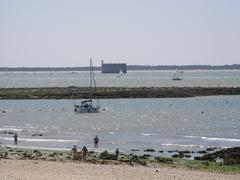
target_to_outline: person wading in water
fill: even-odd
[[[98,148],[98,144],[99,140],[98,136],[96,135],[93,140],[94,144],[94,147],[97,148]]]
[[[14,145],[17,145],[18,137],[16,132],[14,135]]]

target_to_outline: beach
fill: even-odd
[[[89,151],[86,162],[82,162],[80,153],[78,153],[78,159],[75,163],[72,159],[71,151],[60,151],[20,149],[0,146],[0,179],[2,180],[41,179],[89,179],[97,179],[101,180],[106,179],[131,179],[135,180],[144,179],[170,179],[182,179],[186,180],[199,179],[230,179],[240,179],[240,172],[239,161],[234,161],[239,159],[239,148],[226,149],[215,153],[215,155],[207,154],[210,156],[203,156],[203,159],[195,160],[189,160],[182,158],[174,158],[154,157],[147,155],[139,156],[132,154],[127,155],[127,154],[120,153],[118,159],[115,154],[105,151],[100,153]],[[217,156],[225,157],[224,160],[224,164],[216,161]]]
[[[12,180],[12,179],[16,180],[51,179],[55,180],[56,179],[60,180],[63,179],[65,180],[70,179],[78,179],[85,180],[83,179],[94,180],[96,179],[101,180],[111,179],[116,180],[130,179],[135,180],[145,179],[143,180],[152,179],[150,180],[159,179],[163,179],[170,180],[175,179],[182,180],[180,179],[189,180],[199,179],[204,180],[212,180],[216,179],[221,180],[235,180],[240,179],[240,174],[232,174],[214,173],[210,172],[189,170],[180,168],[168,167],[148,167],[136,166],[132,167],[127,165],[102,165],[85,163],[63,162],[56,162],[33,160],[12,160],[0,159],[0,176],[2,180]]]

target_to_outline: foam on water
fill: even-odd
[[[81,142],[78,140],[74,140],[58,139],[40,139],[24,138],[18,138],[19,141],[34,142],[57,142],[61,143],[66,142]],[[4,137],[0,137],[1,140],[6,140],[10,141],[8,140],[12,141],[13,139],[14,138]]]
[[[217,138],[205,137],[201,137],[201,139],[215,141],[227,141],[240,142],[240,139],[236,139],[226,138]]]
[[[154,134],[146,133],[142,133],[141,135],[146,136],[150,136]]]
[[[207,137],[193,136],[184,136],[185,138],[200,139],[212,141],[229,141],[236,142],[240,142],[240,139],[227,138],[213,137]]]
[[[202,148],[206,147],[206,146],[194,144],[160,144],[163,146],[172,146],[185,147],[195,147]]]
[[[0,131],[14,131],[18,132],[23,131],[23,129],[15,128],[0,128]]]
[[[45,150],[60,151],[71,151],[71,147],[69,148],[56,148],[46,147],[30,146],[22,146],[16,145],[6,144],[5,147],[17,148],[26,149],[32,149]],[[114,149],[110,149],[96,148],[88,148],[88,151],[100,152],[99,153],[107,150],[107,151],[112,153],[116,151]],[[83,147],[78,147],[76,148],[80,149]]]

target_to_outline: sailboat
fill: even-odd
[[[123,74],[122,68],[121,70],[120,68],[119,73],[117,76],[118,78],[122,78],[121,77]]]
[[[183,80],[180,78],[180,74],[178,69],[176,69],[176,72],[175,72],[173,77],[172,80]]]
[[[76,105],[75,103],[74,107],[74,111],[78,113],[98,113],[100,109],[100,104],[98,98],[97,99],[97,103],[94,103],[92,94],[93,94],[93,91],[97,91],[95,78],[94,71],[92,64],[92,59],[90,59],[90,81],[91,97],[90,99],[81,101],[80,105]]]

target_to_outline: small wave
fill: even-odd
[[[66,151],[68,151],[72,149],[70,148],[61,148],[45,147],[29,146],[21,146],[17,145],[19,146],[8,144],[3,146],[8,147],[15,148],[30,149],[46,150]],[[88,148],[89,151],[100,152],[98,153],[103,152],[106,150],[109,152],[113,153],[114,151],[115,153],[115,149],[109,149],[97,148],[99,149],[93,148]],[[82,147],[77,147],[80,148]]]
[[[3,145],[5,146],[13,148],[18,148],[27,149],[31,149],[46,150],[54,150],[61,151],[63,150],[70,151],[68,150],[72,148],[56,148],[46,147],[42,147],[28,146],[21,146],[17,145],[19,146],[13,145]]]
[[[236,139],[226,138],[216,138],[206,137],[202,137],[200,138],[205,140],[206,138],[206,140],[219,141],[227,141],[240,142],[240,139]]]
[[[150,136],[155,134],[145,133],[140,134],[144,136]]]
[[[32,139],[28,138],[30,139],[26,138],[18,138],[19,141],[34,142],[81,142],[78,140],[73,140],[59,139]],[[13,138],[4,137],[0,137],[1,140],[13,140]]]
[[[201,138],[198,136],[184,136],[182,137],[189,138]]]
[[[173,146],[186,147],[197,147],[204,148],[204,146],[202,145],[188,144],[160,144],[163,146]]]
[[[24,130],[22,129],[16,128],[12,128],[8,127],[10,128],[0,128],[0,131],[16,131],[19,132]]]
[[[236,142],[240,142],[240,139],[228,138],[221,138],[211,137],[207,137],[193,136],[183,136],[186,138],[196,138],[205,140],[218,141],[229,141]]]
[[[7,125],[2,127],[6,128],[15,128],[17,126],[11,126],[10,126]]]

